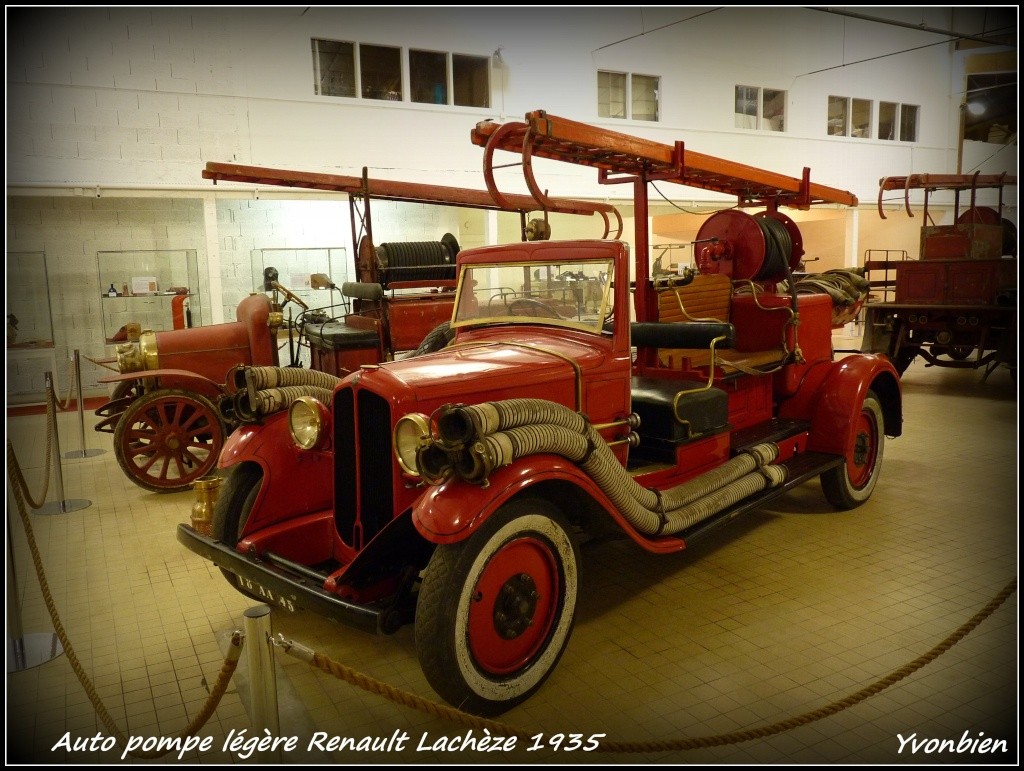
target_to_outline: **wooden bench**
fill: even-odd
[[[670,283],[657,291],[659,320],[663,322],[677,322],[685,325],[697,322],[730,322],[734,287],[732,280],[724,274],[699,274],[688,284],[674,285]],[[740,339],[736,338],[727,355],[714,351],[715,364],[727,374],[752,371],[769,370],[786,360],[787,354],[780,334],[777,347],[758,350],[746,350]],[[671,369],[695,369],[711,365],[712,351],[708,346],[693,346],[681,347],[659,346],[658,357],[660,366]],[[764,310],[785,311],[781,307]]]

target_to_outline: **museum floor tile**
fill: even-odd
[[[576,628],[554,673],[533,697],[496,720],[524,737],[482,752],[485,728],[385,698],[277,650],[275,657],[280,727],[276,737],[296,742],[268,760],[288,764],[773,764],[1015,764],[1018,759],[1018,501],[1016,384],[1003,368],[982,383],[980,371],[933,368],[917,360],[903,378],[904,435],[885,441],[883,473],[870,501],[851,512],[833,511],[815,481],[672,555],[651,555],[629,541],[605,542],[583,551]],[[175,526],[189,520],[193,493],[152,494],[129,482],[112,453],[110,435],[94,432],[87,414],[85,442],[101,454],[62,460],[63,505],[51,476],[46,507],[20,515],[8,483],[8,649],[6,750],[8,764],[153,763],[173,765],[254,763],[251,744],[225,748],[228,737],[262,735],[250,722],[248,670],[244,657],[219,705],[195,733],[202,747],[147,760],[106,739],[119,735],[142,741],[178,736],[202,713],[233,631],[244,629],[243,613],[256,604],[231,587],[220,571],[176,542]],[[273,611],[271,630],[400,693],[436,700],[419,667],[411,626],[379,638],[309,615]],[[45,415],[8,417],[7,438],[33,496],[44,487]],[[56,638],[45,595],[51,600],[71,648],[44,649],[37,662],[11,663],[13,641],[49,644]],[[81,449],[78,413],[60,413],[57,420],[62,453]],[[949,636],[980,613],[977,627],[950,646]],[[33,539],[49,592],[42,591],[27,533]],[[608,744],[591,753],[573,745],[600,736]],[[330,751],[326,741],[348,736],[356,748]]]

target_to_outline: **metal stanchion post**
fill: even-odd
[[[258,605],[244,611],[245,637],[246,643],[244,648],[249,671],[250,683],[251,722],[255,734],[264,736],[266,728],[274,738],[279,736],[280,726],[271,629],[270,608],[266,605]],[[281,762],[280,749],[257,753],[253,758],[258,762]]]
[[[7,521],[8,536],[7,577],[8,596],[7,600],[9,637],[7,643],[7,673],[16,672],[35,667],[63,654],[63,647],[55,633],[33,633],[25,635],[22,627],[20,598],[17,583],[17,571],[15,567],[10,521]],[[15,507],[8,505],[8,511],[13,511]]]
[[[80,360],[80,353],[77,348],[74,352],[74,361],[75,387],[77,395],[77,401],[80,429],[81,450],[71,451],[65,453],[63,457],[68,458],[76,458],[93,457],[104,453],[106,451],[98,448],[86,449],[84,419],[84,396],[82,386]]]
[[[61,458],[55,412],[54,411],[49,428],[53,437],[53,454],[52,461],[54,465],[54,478],[59,500],[42,505],[36,512],[42,514],[48,514],[65,513],[86,508],[91,505],[91,501],[84,499],[65,500],[61,464]],[[53,378],[51,372],[45,372],[47,394],[53,393]]]

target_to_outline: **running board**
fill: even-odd
[[[768,488],[674,535],[689,542],[707,534],[711,530],[759,507],[833,468],[841,466],[846,460],[840,455],[812,452],[797,455],[782,463],[775,464],[787,469],[787,481],[776,487]]]
[[[734,431],[731,437],[731,448],[734,454],[760,444],[769,442],[777,443],[796,435],[810,431],[811,425],[809,421],[774,418],[745,429]]]

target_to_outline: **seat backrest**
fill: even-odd
[[[691,324],[703,326],[709,323],[728,324],[730,315],[730,306],[733,287],[730,277],[723,274],[697,274],[689,284],[658,288],[658,316],[661,323],[681,322],[685,326]],[[703,344],[699,347],[675,347],[663,342],[658,350],[658,359],[661,366],[669,368],[680,368],[688,361],[692,367],[709,362],[711,353],[710,348]]]
[[[731,278],[724,274],[698,274],[689,284],[675,287],[671,286],[658,290],[659,321],[666,322],[701,321],[729,322],[730,300],[733,288]]]

